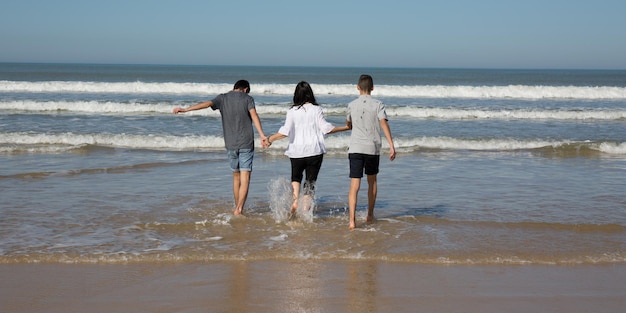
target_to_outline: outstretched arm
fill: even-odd
[[[207,102],[202,102],[187,108],[183,108],[179,107],[174,108],[173,111],[174,114],[183,113],[191,111],[198,110],[202,109],[207,108],[213,105],[213,102],[211,101],[205,101]]]
[[[390,148],[389,152],[390,154],[389,158],[392,162],[395,158],[396,154],[394,145],[389,125],[387,119],[381,119],[380,122],[381,123],[381,127],[389,144]]]

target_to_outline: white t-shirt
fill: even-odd
[[[289,137],[289,143],[285,155],[291,158],[300,158],[318,155],[325,153],[324,135],[330,132],[334,127],[332,124],[326,121],[323,115],[322,108],[318,105],[314,105],[306,102],[302,107],[295,106],[289,109],[286,116],[285,124],[279,129],[278,133],[285,135]]]

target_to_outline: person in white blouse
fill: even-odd
[[[309,210],[315,190],[315,185],[325,152],[324,135],[351,129],[348,123],[344,126],[336,127],[324,119],[322,109],[316,101],[313,91],[309,83],[301,81],[296,86],[293,98],[293,104],[287,113],[284,125],[277,132],[266,139],[267,146],[271,145],[274,141],[289,137],[289,143],[285,153],[291,160],[291,178],[293,193],[293,203],[291,209],[293,215],[299,206],[299,199],[301,183],[303,178],[303,172],[306,173],[303,189],[302,210]]]

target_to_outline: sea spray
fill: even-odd
[[[293,202],[293,198],[291,182],[286,177],[278,177],[280,178],[271,179],[268,184],[268,189],[270,197],[269,202],[272,215],[276,223],[286,222],[293,218],[309,223],[313,222],[313,218],[316,205],[314,196],[308,196],[300,195],[298,203],[298,208],[294,214],[291,213],[291,207]],[[305,191],[304,194],[308,194],[310,193]]]
[[[315,186],[313,185],[305,184],[303,189],[303,195],[300,195],[299,200],[297,214],[296,212],[298,218],[306,222],[311,223],[313,222],[313,218],[316,206],[316,200],[315,202],[314,192]]]
[[[268,184],[268,189],[270,198],[269,200],[271,213],[276,223],[286,222],[289,219],[292,201],[292,188],[290,183],[288,179],[284,177],[278,177],[280,178],[271,179]]]

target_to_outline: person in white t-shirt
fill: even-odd
[[[313,91],[309,83],[301,81],[296,86],[293,98],[293,104],[287,113],[284,125],[277,132],[266,139],[269,147],[274,141],[289,137],[289,143],[285,153],[291,160],[291,178],[293,193],[293,203],[291,209],[292,214],[296,212],[299,205],[299,197],[301,184],[303,177],[303,172],[306,173],[303,189],[302,210],[308,210],[315,190],[315,184],[323,159],[323,155],[326,151],[324,140],[324,135],[342,131],[350,130],[350,126],[335,127],[325,119],[321,108],[316,101]]]

